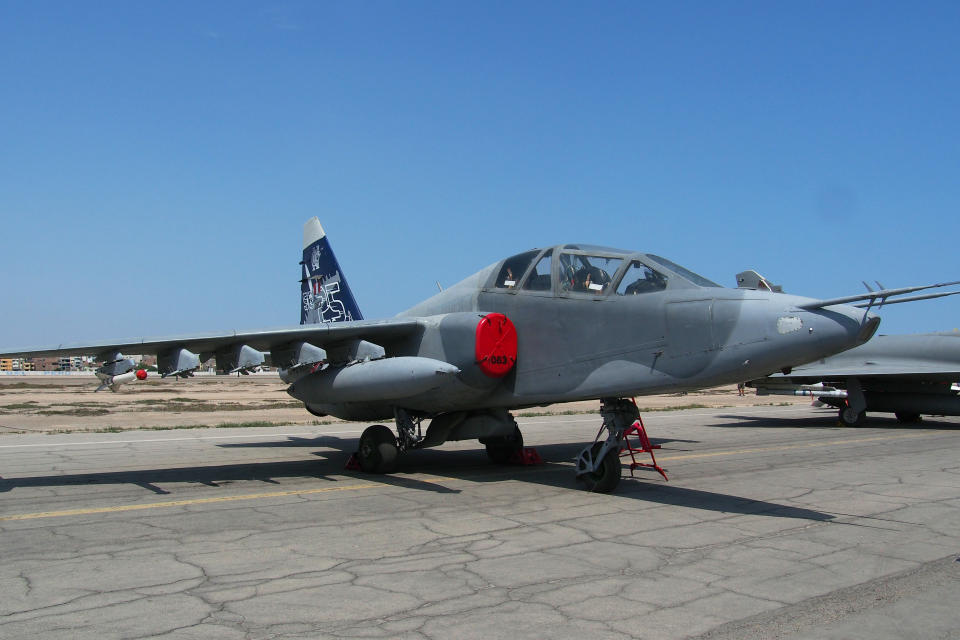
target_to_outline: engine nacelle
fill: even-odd
[[[311,413],[331,415],[350,420],[386,419],[393,416],[393,408],[398,407],[424,414],[444,412],[471,402],[480,402],[500,385],[510,383],[517,356],[517,333],[512,323],[505,315],[494,313],[461,312],[423,318],[419,320],[423,330],[408,340],[391,343],[381,352],[386,355],[377,359],[355,361],[344,366],[331,365],[295,380],[288,390],[290,395],[304,402]]]
[[[418,355],[437,359],[455,365],[461,372],[459,379],[468,386],[477,389],[490,390],[511,373],[516,363],[518,338],[514,325],[505,315],[497,313],[465,312],[444,315],[426,319],[425,330],[418,346]]]
[[[518,341],[516,329],[511,321],[505,315],[498,313],[489,313],[481,319],[476,328],[475,353],[475,360],[477,365],[483,373],[493,378],[501,378],[507,375],[516,363]]]

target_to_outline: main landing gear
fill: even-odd
[[[423,439],[420,427],[420,419],[414,420],[404,409],[396,408],[394,411],[399,437],[394,436],[393,431],[384,425],[373,425],[365,429],[361,435],[358,450],[355,455],[360,468],[364,471],[370,473],[391,473],[396,469],[397,459],[400,453],[409,449],[418,448]]]
[[[356,456],[358,464],[364,472],[373,473],[389,473],[395,470],[399,451],[396,438],[391,430],[384,425],[373,425],[364,430],[359,441],[359,446]]]
[[[488,457],[491,461],[497,464],[506,464],[523,451],[523,436],[518,426],[514,423],[514,429],[512,435],[502,436],[497,436],[486,438],[480,440],[485,446]]]
[[[434,417],[425,435],[421,428],[422,417],[415,417],[402,408],[395,408],[394,413],[398,436],[385,425],[373,425],[364,430],[361,436],[358,451],[349,464],[355,464],[364,471],[372,473],[389,473],[395,470],[398,456],[406,451],[437,446],[449,440],[463,440],[476,439],[485,445],[488,456],[494,463],[503,464],[523,457],[523,437],[512,415],[504,409],[495,409],[443,414]]]
[[[852,407],[844,405],[839,409],[838,418],[843,426],[850,427],[854,427],[861,426],[866,420],[866,411],[858,411]]]
[[[600,412],[603,419],[603,423],[594,443],[580,453],[576,461],[576,477],[589,492],[608,493],[613,491],[620,481],[621,465],[619,456],[624,444],[624,431],[639,419],[639,410],[632,401],[620,398],[606,398],[601,400]],[[607,430],[607,437],[601,441],[603,430]]]
[[[512,416],[505,410],[490,410],[460,414],[445,414],[434,418],[425,437],[421,430],[421,419],[413,417],[404,409],[394,409],[398,435],[384,425],[373,425],[363,431],[355,459],[357,467],[369,473],[389,473],[395,470],[399,454],[408,450],[436,446],[448,440],[476,439],[485,445],[488,456],[493,462],[503,464],[523,458],[524,448],[523,437]],[[617,487],[621,476],[620,452],[649,452],[650,446],[642,430],[641,446],[635,449],[627,445],[625,432],[639,420],[639,411],[635,403],[628,399],[616,398],[603,398],[600,411],[603,422],[594,442],[580,453],[576,460],[576,478],[590,492],[610,493]],[[634,460],[631,470],[637,467],[651,467],[665,476],[654,460],[652,464],[639,464]],[[606,437],[601,438],[606,429]]]

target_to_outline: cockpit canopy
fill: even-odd
[[[595,297],[611,295],[628,296],[660,291],[670,288],[715,287],[719,285],[671,261],[659,256],[595,246],[567,244],[545,249],[535,249],[508,258],[494,271],[496,278],[487,287],[500,290],[551,292],[557,295],[583,295]]]

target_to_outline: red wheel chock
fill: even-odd
[[[362,469],[360,465],[358,460],[357,453],[353,453],[350,457],[345,465],[344,469],[351,471],[361,471]]]
[[[631,460],[630,469],[632,478],[635,469],[640,468],[648,468],[656,470],[667,482],[666,470],[658,465],[655,458],[653,450],[662,448],[661,446],[651,444],[641,418],[638,417],[638,420],[624,430],[624,445],[620,450],[619,455],[622,457],[630,456]],[[648,453],[651,459],[651,463],[647,463],[637,462],[635,455],[638,453]],[[630,436],[635,436],[638,441],[639,447],[635,447],[631,444]]]
[[[535,448],[531,447],[525,447],[512,455],[508,461],[509,464],[527,465],[525,466],[543,464],[543,460]]]

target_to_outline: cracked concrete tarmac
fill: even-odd
[[[842,638],[960,637],[954,603],[960,592],[960,463],[957,418],[930,419],[907,428],[881,416],[860,430],[837,428],[831,412],[795,406],[676,411],[649,415],[646,424],[671,481],[641,470],[610,496],[584,493],[573,481],[571,460],[596,430],[596,415],[527,418],[520,421],[527,443],[538,448],[546,463],[531,467],[495,467],[474,441],[408,454],[392,477],[367,476],[342,470],[363,425],[347,424],[260,429],[4,436],[0,446],[0,637],[89,638],[716,638],[819,637]]]

